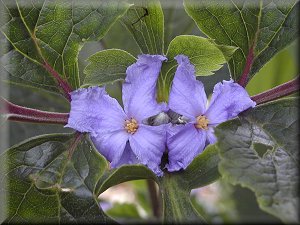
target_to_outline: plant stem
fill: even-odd
[[[17,105],[14,104],[1,97],[0,100],[1,109],[0,107],[0,113],[6,115],[8,120],[15,121],[29,122],[36,123],[58,124],[63,124],[63,125],[67,124],[68,119],[69,115],[68,113],[62,113],[50,112],[34,109],[21,106]]]
[[[61,76],[45,61],[43,66],[57,81],[60,87],[62,88],[64,96],[66,97],[68,101],[71,101],[71,97],[69,93],[73,90],[72,89],[68,82],[67,82],[61,78]]]
[[[246,64],[244,68],[243,73],[241,77],[238,82],[238,84],[239,84],[243,87],[245,87],[247,85],[248,81],[248,76],[250,72],[253,62],[254,58],[254,44],[253,44],[249,51],[248,56],[247,54]]]
[[[161,204],[160,200],[158,196],[158,191],[156,187],[156,183],[152,180],[147,180],[147,184],[150,197],[150,198],[152,209],[153,216],[158,219],[161,217]]]
[[[75,134],[75,137],[72,142],[68,150],[68,159],[69,161],[72,157],[73,153],[80,141],[83,136],[83,134],[77,131]]]
[[[257,103],[257,105],[271,101],[294,93],[298,91],[299,91],[299,76],[296,77],[296,78],[290,81],[275,87],[271,89],[256,95],[252,96],[251,95],[251,99]]]

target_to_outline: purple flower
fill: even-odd
[[[142,122],[150,117],[160,113],[166,109],[166,104],[158,104],[156,100],[156,82],[161,68],[162,62],[167,58],[157,55],[140,55],[136,63],[128,67],[126,72],[127,74],[123,87],[123,97],[124,111],[115,99],[111,98],[106,92],[104,88],[96,87],[92,87],[85,89],[80,89],[71,93],[72,100],[70,116],[67,126],[82,132],[89,132],[91,139],[98,151],[110,161],[113,168],[118,167],[124,164],[134,164],[141,163],[149,167],[153,172],[159,176],[163,174],[159,166],[165,149],[166,137],[166,130],[165,125],[155,126],[149,126]]]
[[[211,144],[216,142],[213,127],[227,120],[234,118],[241,112],[251,107],[255,107],[255,102],[252,101],[244,88],[231,80],[221,82],[215,85],[209,106],[207,109],[207,99],[202,82],[196,80],[194,66],[190,64],[189,59],[185,56],[179,55],[175,57],[178,63],[178,67],[173,82],[169,98],[169,108],[173,111],[183,116],[186,120],[186,125],[173,125],[168,130],[167,138],[168,156],[169,162],[167,168],[169,172],[185,169],[196,156],[203,151],[207,142]]]

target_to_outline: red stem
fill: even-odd
[[[1,107],[0,110],[0,114],[2,114],[6,115],[8,120],[16,121],[29,122],[37,123],[58,124],[63,124],[63,125],[67,124],[69,115],[68,113],[63,113],[49,112],[30,108],[19,106],[12,103],[8,101],[1,97],[0,99],[0,103]]]
[[[73,153],[80,141],[83,136],[83,134],[77,131],[75,134],[75,137],[72,142],[68,150],[68,159],[69,161],[72,157]]]
[[[256,105],[268,102],[294,93],[298,91],[299,91],[299,76],[296,77],[296,78],[290,81],[275,87],[271,89],[256,95],[252,96],[250,98],[258,104]]]
[[[247,56],[246,63],[243,73],[239,81],[238,80],[238,84],[239,84],[243,87],[245,87],[247,85],[248,81],[248,76],[250,72],[253,62],[254,58],[254,45],[251,46],[253,47],[251,47]]]
[[[69,100],[67,101],[71,101],[71,97],[69,93],[73,90],[72,89],[68,82],[67,82],[61,78],[61,77],[49,64],[45,61],[43,66],[48,72],[52,74],[52,75],[57,81],[59,85],[62,89],[64,93],[64,96]]]

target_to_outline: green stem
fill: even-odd
[[[161,209],[160,200],[158,195],[158,191],[156,186],[156,182],[148,179],[147,182],[148,191],[150,196],[151,204],[152,208],[152,212],[154,217],[159,219],[161,216]]]
[[[205,223],[204,219],[199,215],[195,208],[194,208],[190,199],[190,190],[187,183],[174,173],[170,174],[166,172],[160,180],[160,191],[163,203],[163,223],[167,223],[178,224],[190,222],[197,223],[202,224],[200,223]]]

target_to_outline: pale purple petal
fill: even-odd
[[[251,100],[247,92],[243,87],[236,83],[232,80],[228,81],[224,81],[216,84],[214,88],[209,108],[205,114],[209,120],[209,124],[213,124],[216,125],[225,121],[233,118],[243,111],[251,107],[253,107],[257,104]]]
[[[111,97],[107,94],[105,94],[100,99],[101,103],[100,105],[98,119],[99,117],[99,122],[98,122],[100,129],[101,132],[115,131],[116,130],[123,129],[124,131],[125,121],[127,117],[122,108],[119,104],[117,100]]]
[[[203,114],[205,112],[207,99],[202,82],[196,80],[194,67],[189,61],[188,57],[183,55],[179,55],[175,57],[178,63],[178,67],[175,74],[169,98],[169,108],[175,112],[185,116],[191,119]]]
[[[129,141],[128,141],[125,148],[123,153],[119,161],[113,166],[118,167],[119,167],[123,165],[132,164],[139,164],[139,162],[136,156],[133,152],[130,146]]]
[[[217,140],[217,139],[214,133],[214,128],[212,127],[208,127],[207,134],[207,139],[209,143],[210,144],[214,144]]]
[[[71,97],[71,108],[68,123],[65,127],[69,127],[81,132],[91,132],[99,130],[100,128],[99,124],[101,111],[101,100],[104,94],[106,94],[104,88],[97,87],[82,88],[77,90],[70,93]]]
[[[198,154],[202,152],[205,146],[206,136],[206,132],[203,130],[195,128],[194,124],[190,123],[185,125],[176,125],[172,127],[168,130],[167,139],[168,156],[169,162],[166,167],[170,172],[177,171],[181,169],[185,169],[192,161]]]
[[[127,68],[126,74],[127,74],[125,81],[122,88],[124,109],[128,116],[137,119],[140,123],[142,120],[166,110],[166,104],[158,104],[156,100],[156,87],[157,79],[159,75],[162,63],[166,58],[162,56],[158,55],[139,55],[137,62]]]
[[[165,145],[166,139],[166,132],[165,125],[155,126],[149,126],[140,124],[137,132],[129,137],[130,147],[131,145],[132,150],[135,154],[141,163],[147,166],[158,176],[162,176],[163,174],[159,166],[161,162],[161,159],[166,147]]]
[[[128,133],[123,129],[124,130],[119,130],[111,132],[104,133],[104,132],[93,134],[90,135],[91,139],[94,144],[96,148],[107,160],[111,162],[111,167],[115,167],[118,166],[125,149],[126,144],[128,140]]]

